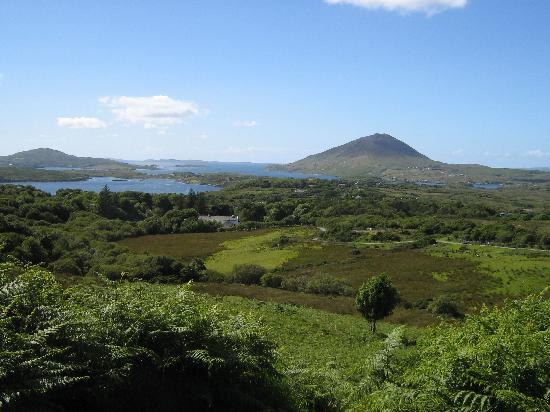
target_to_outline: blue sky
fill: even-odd
[[[482,163],[495,166],[550,167],[550,0],[248,0],[126,1],[0,0],[0,155],[38,147],[52,147],[74,154],[136,159],[163,158],[275,162],[291,161],[368,134],[387,131],[434,159],[450,162]]]

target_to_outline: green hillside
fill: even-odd
[[[363,137],[321,153],[309,156],[287,166],[291,170],[314,172],[344,176],[359,176],[371,174],[379,174],[388,169],[404,169],[413,167],[422,168],[433,166],[438,164],[403,142],[387,134],[376,134],[369,136]]]
[[[359,177],[372,176],[401,181],[418,181],[425,180],[452,183],[492,182],[497,183],[546,184],[550,183],[550,173],[539,170],[493,168],[481,165],[461,164],[449,164],[432,160],[405,143],[387,134],[374,134],[369,136],[359,138],[345,144],[305,158],[284,166],[285,170],[324,174],[345,177]]]
[[[130,168],[131,166],[125,163],[116,161],[110,159],[86,157],[78,157],[73,155],[69,155],[57,150],[46,148],[40,148],[31,150],[19,152],[8,156],[0,156],[0,166],[13,166],[27,168],[62,167],[73,168],[115,169],[124,168]]]

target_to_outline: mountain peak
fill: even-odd
[[[362,137],[330,150],[341,151],[349,152],[349,155],[354,156],[359,156],[363,155],[389,157],[408,157],[429,160],[428,158],[411,147],[402,141],[388,134],[377,133],[373,135]]]
[[[342,175],[361,175],[375,173],[392,168],[423,167],[435,163],[430,159],[402,141],[386,133],[377,133],[372,135],[362,137],[326,151],[306,158],[290,164],[288,168],[292,170],[314,171]]]

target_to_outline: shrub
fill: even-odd
[[[346,282],[340,279],[337,279],[326,275],[324,276],[314,277],[308,280],[305,288],[305,292],[309,293],[325,295],[348,295],[348,296],[353,294],[353,290],[350,285]]]
[[[72,275],[82,275],[82,271],[74,259],[70,258],[62,258],[53,263],[51,266],[52,271],[56,273]]]
[[[272,242],[272,247],[278,247],[276,248],[283,247],[284,247],[288,245],[292,242],[292,239],[285,235],[281,235],[280,237]]]
[[[281,284],[281,288],[287,290],[299,292],[304,292],[307,286],[308,278],[307,276],[298,276],[294,277],[284,277]]]
[[[242,264],[238,265],[235,265],[233,269],[233,278],[235,282],[247,285],[260,284],[262,276],[266,273],[266,269],[261,266],[253,264]]]
[[[415,240],[411,245],[412,250],[413,249],[419,249],[427,247],[436,244],[437,242],[435,238],[428,236],[424,236],[419,239]]]
[[[280,288],[282,284],[283,280],[282,276],[276,273],[265,273],[261,278],[261,282],[262,286],[267,287],[276,288]]]
[[[463,318],[464,314],[460,311],[457,304],[448,298],[444,296],[439,296],[432,302],[427,306],[428,310],[435,314],[446,315],[451,316],[457,318]]]
[[[217,271],[211,270],[206,270],[204,276],[204,280],[208,282],[212,282],[219,283],[225,282],[227,280],[226,276],[222,273]]]

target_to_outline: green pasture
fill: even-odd
[[[225,274],[231,273],[235,265],[244,264],[254,264],[259,265],[268,270],[276,269],[292,258],[299,256],[300,250],[304,247],[302,241],[310,237],[315,233],[313,229],[295,228],[285,228],[256,234],[238,239],[223,242],[223,249],[207,258],[205,263],[208,269],[216,271]],[[279,242],[282,236],[286,236],[291,242],[287,244],[280,244]]]
[[[149,253],[155,255],[164,255],[176,258],[204,258],[223,249],[224,242],[243,238],[256,236],[267,233],[267,230],[259,230],[254,232],[240,231],[228,231],[209,233],[196,233],[153,235],[143,236],[125,239],[117,243],[138,253]]]
[[[369,331],[367,321],[358,316],[336,314],[310,308],[271,302],[266,302],[238,297],[221,297],[216,301],[220,307],[235,313],[245,313],[260,319],[267,326],[269,337],[278,344],[278,350],[284,359],[293,367],[306,367],[311,364],[321,368],[337,364],[339,369],[350,374],[355,366],[363,364],[370,354],[377,350],[383,336],[391,331],[395,326],[385,322],[381,323],[380,334],[372,335]]]
[[[472,312],[484,304],[498,304],[506,298],[539,291],[550,284],[550,253],[492,247],[439,244],[424,250],[409,249],[403,244],[368,245],[313,241],[317,234],[316,229],[295,227],[245,232],[229,232],[147,236],[124,240],[121,244],[135,251],[186,258],[199,257],[204,259],[208,269],[228,276],[237,264],[257,264],[283,277],[298,278],[329,277],[341,280],[355,289],[372,276],[387,272],[402,296],[402,303],[389,318],[390,322],[421,326],[437,322],[437,317],[425,309],[430,302],[439,297],[444,297],[458,304],[462,311]],[[332,313],[356,315],[353,297],[316,295],[286,290],[226,283],[195,283],[195,290],[219,296],[237,296],[256,299],[267,302],[286,303],[319,309]]]
[[[478,272],[492,277],[494,280],[492,289],[493,293],[516,297],[538,292],[550,285],[550,252],[507,248],[491,246],[471,245],[437,244],[429,248],[429,252],[432,256],[444,258],[450,261],[467,261],[475,264]]]

